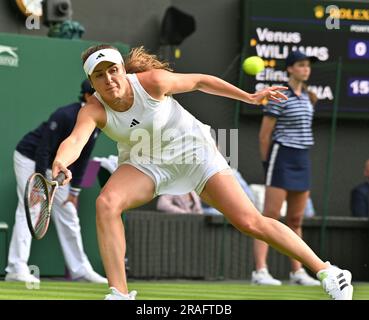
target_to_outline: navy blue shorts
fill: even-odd
[[[268,161],[265,169],[266,169],[265,185],[280,188],[291,191],[306,191],[310,190],[311,178],[311,165],[309,153],[309,149],[298,149],[284,146],[278,143],[273,143],[269,152]]]

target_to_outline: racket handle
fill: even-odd
[[[55,181],[57,181],[60,186],[66,178],[66,176],[64,172],[60,172],[55,179]]]

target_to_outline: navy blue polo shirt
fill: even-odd
[[[51,167],[59,146],[71,133],[76,123],[78,113],[81,107],[81,103],[73,103],[73,104],[58,108],[49,118],[34,130],[26,134],[21,140],[16,147],[17,151],[26,157],[34,161],[36,166],[35,171],[45,175],[46,170]],[[82,151],[79,158],[69,167],[72,173],[71,185],[74,187],[79,187],[87,167],[88,161],[100,131],[96,127]]]

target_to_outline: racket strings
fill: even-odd
[[[40,234],[47,226],[49,215],[48,204],[48,191],[46,185],[42,179],[36,176],[33,181],[29,198],[31,216],[33,228],[36,234]]]

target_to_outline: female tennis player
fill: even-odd
[[[287,97],[279,91],[287,87],[271,87],[252,94],[246,92],[214,76],[199,74],[180,74],[171,72],[167,64],[161,62],[141,48],[133,49],[125,63],[117,48],[105,45],[99,45],[87,49],[82,55],[84,70],[96,91],[96,99],[81,109],[74,129],[69,137],[61,143],[53,164],[53,177],[61,171],[67,175],[66,184],[72,178],[68,168],[78,157],[94,128],[98,126],[108,137],[117,142],[119,157],[119,166],[109,179],[96,200],[96,211],[97,233],[100,251],[111,291],[104,299],[111,300],[134,300],[136,292],[128,293],[124,262],[125,250],[125,238],[121,212],[144,204],[161,194],[183,194],[195,190],[205,202],[222,212],[229,221],[243,233],[264,241],[286,255],[300,261],[317,275],[326,291],[335,299],[352,299],[351,273],[324,262],[289,228],[276,220],[262,216],[252,204],[232,174],[226,161],[217,149],[210,133],[210,127],[203,124],[190,114],[171,95],[198,90],[207,93],[226,97],[258,105],[266,98],[278,101]]]

